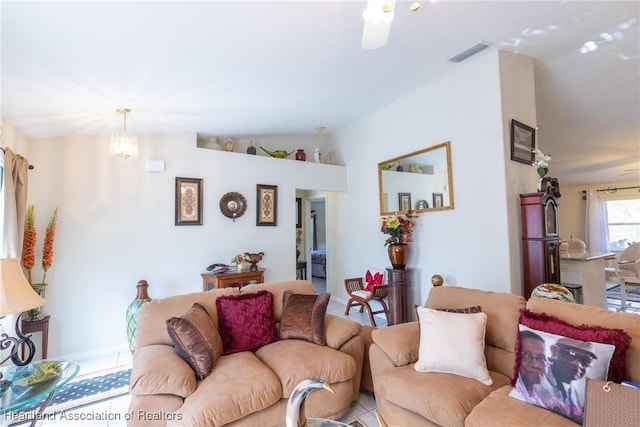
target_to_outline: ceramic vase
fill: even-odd
[[[298,149],[295,155],[295,159],[301,161],[306,161],[306,154],[303,149]]]
[[[140,280],[137,285],[137,293],[136,297],[129,305],[126,310],[127,337],[131,353],[135,352],[136,342],[136,331],[138,319],[138,313],[141,306],[151,300],[148,295],[148,282],[145,280]]]
[[[43,319],[44,317],[42,313],[42,307],[37,307],[28,311],[28,315],[25,321],[28,322],[33,322],[38,321]],[[46,286],[48,285],[45,283],[40,283],[38,284],[33,284],[31,285],[33,289],[40,297],[45,298]]]
[[[229,152],[233,152],[235,148],[235,146],[234,142],[232,138],[228,138],[225,142],[225,150]]]
[[[542,184],[543,178],[547,175],[548,171],[548,168],[544,167],[538,167],[537,170],[539,177],[537,184],[537,188],[538,192],[542,191]]]
[[[314,159],[316,163],[320,163],[321,161],[321,155],[320,150],[316,148],[314,154]]]
[[[247,264],[245,263],[238,263],[236,266],[238,272],[242,272],[247,270]]]
[[[394,269],[405,269],[406,264],[405,261],[406,252],[407,244],[403,243],[394,243],[388,245],[388,253],[391,264]]]

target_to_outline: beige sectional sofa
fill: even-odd
[[[364,345],[359,324],[327,314],[324,323],[326,342],[324,346],[298,339],[281,339],[253,351],[244,351],[221,356],[208,376],[201,380],[197,379],[193,369],[177,354],[167,330],[166,319],[184,315],[196,302],[202,305],[214,320],[217,316],[215,299],[223,295],[254,293],[265,289],[273,294],[274,315],[279,322],[283,308],[283,294],[286,289],[298,294],[314,294],[313,285],[305,280],[282,282],[244,286],[240,292],[237,288],[228,288],[158,299],[144,305],[140,310],[137,331],[137,346],[134,354],[130,390],[132,396],[129,412],[132,418],[127,425],[133,426],[162,425],[191,426],[268,426],[283,425],[287,401],[293,388],[305,378],[319,378],[329,382],[336,394],[320,390],[308,395],[305,407],[307,416],[336,419],[344,415],[357,397],[361,379]]]
[[[390,426],[539,426],[577,426],[571,420],[548,410],[534,406],[508,396],[512,388],[511,382],[513,378],[520,309],[525,308],[536,313],[546,313],[575,325],[586,324],[625,330],[631,337],[631,344],[626,354],[626,379],[640,383],[640,316],[635,314],[611,312],[603,309],[542,298],[525,299],[518,295],[444,286],[431,289],[425,308],[463,308],[479,305],[487,317],[485,341],[485,359],[493,385],[487,386],[477,380],[453,374],[430,372],[416,372],[414,365],[418,359],[420,335],[418,322],[405,323],[373,331],[369,356],[378,411],[385,423]]]

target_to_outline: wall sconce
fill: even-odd
[[[127,108],[120,108],[116,110],[116,112],[123,115],[123,132],[114,132],[111,136],[109,150],[110,154],[125,159],[137,156],[137,136],[127,133],[126,115],[132,111]]]

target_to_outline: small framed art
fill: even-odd
[[[411,193],[398,193],[398,202],[399,210],[402,211],[406,211],[411,210],[412,205],[411,200]]]
[[[202,179],[177,177],[175,179],[175,225],[202,225]]]
[[[257,200],[256,226],[277,226],[277,186],[257,184]]]
[[[530,165],[534,162],[535,136],[536,132],[535,129],[516,120],[511,120],[511,160]]]

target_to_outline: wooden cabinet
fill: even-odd
[[[525,298],[529,298],[532,291],[539,285],[543,283],[560,283],[559,233],[558,228],[558,198],[550,192],[520,194],[522,237],[523,275],[523,291]]]
[[[389,306],[388,324],[393,325],[406,322],[407,321],[406,312],[406,294],[409,283],[409,274],[410,270],[404,269],[399,269],[387,268],[387,283],[389,286],[388,300]]]
[[[259,269],[256,271],[241,271],[243,272],[231,271],[217,274],[203,273],[201,274],[203,281],[203,291],[219,288],[234,287],[240,287],[240,288],[249,284],[264,283],[264,269]]]

